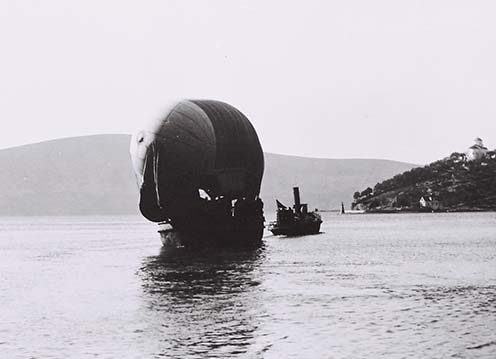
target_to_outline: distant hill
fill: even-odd
[[[129,135],[96,135],[55,140],[7,149],[0,150],[0,215],[74,215],[97,214],[138,214],[137,206],[138,192],[131,167],[128,148],[130,139]],[[266,167],[262,189],[262,195],[268,211],[274,210],[275,197],[288,204],[292,203],[292,187],[296,185],[300,186],[303,202],[309,203],[310,208],[329,209],[337,209],[342,201],[348,205],[352,200],[353,193],[356,189],[373,185],[379,181],[414,167],[413,164],[384,160],[352,159],[317,159],[271,154],[265,153]]]
[[[395,176],[361,192],[356,192],[353,206],[370,212],[411,211],[435,210],[444,211],[479,211],[496,210],[496,152],[490,150],[484,158],[476,160],[467,160],[465,154],[454,153],[449,157],[432,163],[423,167],[419,167]]]
[[[0,150],[0,204],[0,215],[56,215],[89,214],[120,214],[135,213],[138,193],[130,164],[129,147],[130,136],[126,135],[98,135],[55,140],[2,150]]]
[[[265,153],[266,164],[262,190],[262,197],[269,209],[273,209],[274,199],[278,199],[285,204],[292,204],[293,200],[292,186],[299,186],[303,203],[309,203],[309,209],[317,208],[322,209],[339,209],[342,201],[349,209],[355,189],[373,185],[384,179],[415,167],[414,164],[386,160],[368,159],[319,159],[280,155]]]

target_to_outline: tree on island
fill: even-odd
[[[371,187],[367,187],[360,195],[360,197],[369,197],[373,192],[372,188]]]

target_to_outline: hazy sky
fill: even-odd
[[[496,148],[496,1],[449,0],[333,1],[222,1],[148,0],[134,1],[0,0],[0,148],[57,138],[102,133],[130,133],[176,98],[208,98],[222,100],[236,106],[249,117],[258,132],[265,151],[278,153],[331,158],[384,158],[420,163],[427,163],[468,147],[476,136],[482,137],[489,148]]]

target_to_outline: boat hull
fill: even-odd
[[[282,225],[276,223],[268,229],[275,235],[279,235],[296,236],[317,234],[320,233],[321,222],[317,222],[305,223],[297,222],[295,221],[294,223]]]
[[[264,230],[263,218],[258,218],[250,219],[246,218],[242,220],[230,219],[222,223],[190,223],[187,225],[181,225],[161,224],[158,231],[160,235],[163,246],[168,247],[202,247],[206,248],[225,247],[254,247],[261,244]]]

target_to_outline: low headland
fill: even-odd
[[[360,192],[355,192],[352,208],[358,210],[363,210],[367,213],[433,212],[496,211],[496,152],[487,150],[480,141],[480,147],[473,146],[465,153],[453,153],[448,157],[422,167],[417,167],[376,184],[373,189],[369,187]]]

